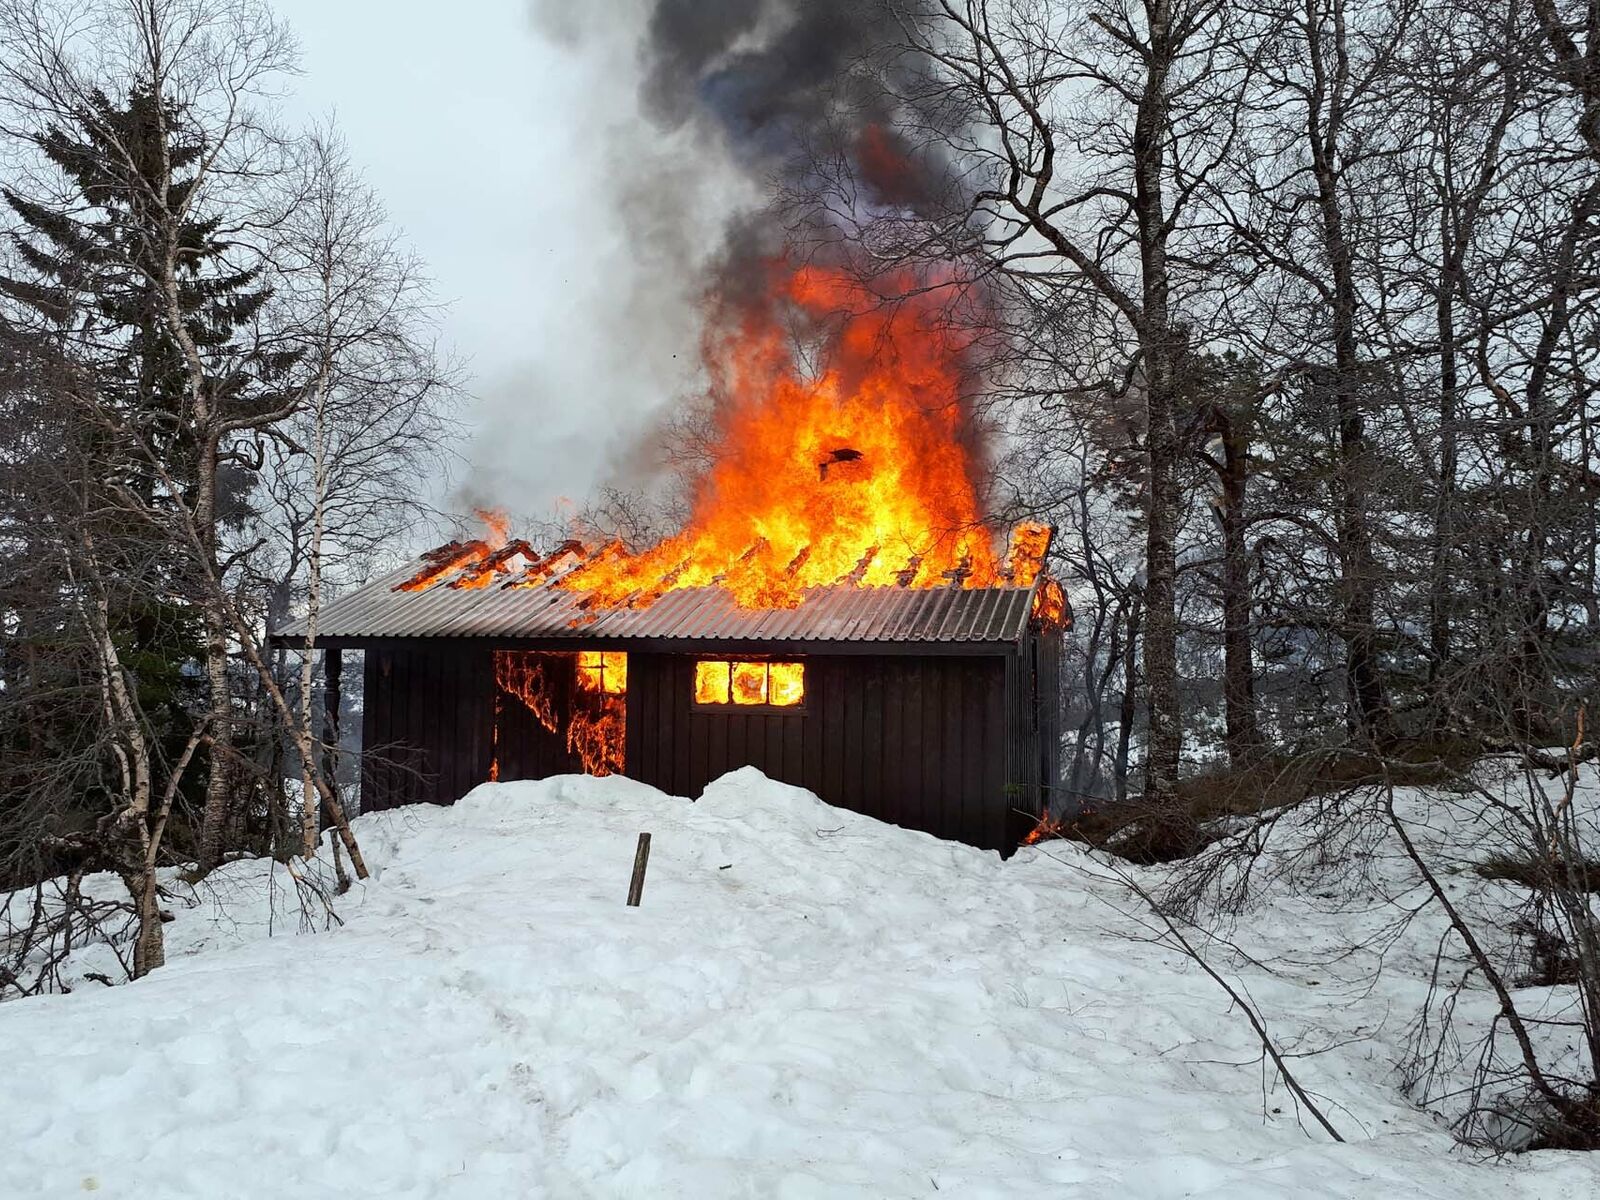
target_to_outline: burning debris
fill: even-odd
[[[962,544],[985,547],[978,563],[965,554],[935,574],[922,553],[888,553],[876,542],[863,548],[839,575],[829,571],[819,577],[809,569],[818,552],[815,544],[804,543],[769,577],[761,573],[775,562],[770,541],[758,537],[716,573],[701,579],[693,552],[685,552],[655,579],[621,595],[606,588],[621,569],[634,570],[639,559],[654,556],[669,562],[661,548],[684,541],[684,534],[634,558],[617,540],[592,550],[576,539],[565,541],[546,557],[521,539],[512,539],[492,550],[486,538],[452,542],[423,553],[423,566],[393,588],[412,593],[438,585],[454,590],[478,590],[494,584],[507,589],[530,589],[550,585],[583,594],[577,606],[586,612],[614,608],[643,609],[677,587],[725,587],[742,606],[756,609],[794,607],[811,587],[987,587],[996,585],[1035,588],[1031,612],[1041,621],[1059,628],[1067,617],[1066,599],[1059,583],[1043,574],[1053,528],[1027,521],[1013,528],[1004,556],[994,554],[987,530],[970,531]],[[583,667],[612,672],[625,671],[625,658],[614,665],[610,654]],[[735,579],[744,586],[728,586]]]
[[[425,590],[444,577],[478,562],[483,556],[492,552],[491,547],[485,541],[474,539],[466,542],[453,541],[423,553],[423,566],[415,574],[395,585],[395,590],[409,592]]]
[[[506,545],[510,519],[501,509],[474,509],[474,514],[485,526],[483,537],[464,542],[455,540],[423,554],[423,567],[407,579],[395,585],[395,590],[408,592],[425,590],[448,575],[458,572],[462,573],[451,586],[472,587],[485,586],[493,574],[515,557],[514,553],[501,554],[502,549],[511,549]],[[462,582],[469,567],[483,575],[483,583]],[[514,546],[527,551],[527,544],[519,540]]]
[[[1030,846],[1046,841],[1063,839],[1069,836],[1069,827],[1064,821],[1046,813],[1023,839],[1022,844]]]
[[[828,471],[830,467],[840,463],[851,463],[860,461],[863,457],[861,451],[846,447],[833,450],[829,455],[818,464],[819,480],[825,482],[828,476]]]
[[[486,587],[496,581],[497,576],[506,575],[512,568],[513,561],[519,556],[531,563],[539,558],[527,542],[521,539],[515,539],[507,543],[498,550],[487,553],[463,569],[448,585],[455,589],[474,589]]]

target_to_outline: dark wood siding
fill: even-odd
[[[713,779],[739,766],[754,765],[773,778],[807,788],[832,804],[978,846],[1009,851],[1033,825],[1056,771],[1058,638],[1028,636],[1014,651],[989,655],[807,655],[807,697],[802,713],[697,710],[692,704],[693,654],[630,653],[625,773],[676,795],[695,796]],[[417,646],[379,645],[367,651],[364,676],[362,806],[367,811],[422,801],[450,803],[487,778],[497,756],[501,779],[537,778],[581,769],[560,733],[547,732],[521,702],[495,688],[491,647],[438,640]]]
[[[498,725],[495,753],[498,760],[500,780],[536,779],[561,774],[582,772],[577,756],[568,751],[564,729],[565,716],[572,711],[574,683],[571,655],[552,655],[550,668],[546,672],[547,685],[553,690],[552,702],[559,721],[556,732],[548,731],[521,700],[498,689],[493,682],[493,665],[491,657],[489,686],[494,690]]]
[[[365,654],[361,811],[374,811],[417,802],[450,803],[488,777],[493,725],[491,651],[470,646],[436,646],[414,649],[373,648]]]
[[[708,782],[739,766],[754,765],[770,777],[810,789],[828,802],[892,822],[988,848],[1007,849],[1014,845],[1014,789],[1006,752],[1005,657],[808,657],[804,712],[794,713],[696,710],[692,703],[693,656],[634,654],[629,664],[629,775],[674,794],[696,797]]]
[[[1014,844],[1024,837],[1047,811],[1059,781],[1059,672],[1061,632],[1030,630],[1019,645],[1017,656],[1008,659],[1004,692],[1005,724],[1009,732],[1005,748],[1008,776],[1014,783],[1008,839]]]

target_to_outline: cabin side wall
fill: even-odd
[[[1030,630],[1020,643],[1016,657],[1009,662],[1006,687],[1008,722],[1015,734],[1010,743],[1011,761],[1008,772],[1020,783],[1020,796],[1013,815],[1013,845],[1030,831],[1039,818],[1059,809],[1061,718],[1061,632],[1057,630]]]
[[[630,654],[627,725],[627,775],[677,795],[697,796],[708,782],[741,765],[754,765],[772,778],[809,789],[834,805],[985,848],[1008,850],[1017,843],[1018,780],[1007,772],[1023,755],[1009,745],[1019,730],[1007,724],[1007,656],[806,656],[806,699],[801,713],[707,711],[692,704],[694,656],[670,654]]]
[[[365,653],[361,811],[377,811],[411,803],[451,803],[488,777],[493,751],[493,678],[490,651],[455,642],[415,647],[372,647]]]
[[[696,797],[711,780],[742,765],[754,765],[771,777],[809,789],[835,805],[981,847],[1009,851],[1035,823],[1045,782],[1055,780],[1055,664],[1059,658],[1049,638],[1026,639],[1013,653],[984,656],[807,656],[807,697],[801,713],[696,710],[692,702],[694,655],[630,652],[625,774],[674,794]],[[503,780],[534,778],[581,770],[560,734],[547,733],[520,702],[497,695],[491,649],[456,640],[413,646],[374,646],[364,656],[362,811],[420,802],[451,803],[489,777],[494,761]]]
[[[583,770],[578,757],[568,749],[564,732],[546,730],[526,705],[496,687],[492,648],[458,640],[411,646],[374,647],[367,652],[364,679],[362,785],[361,811],[376,811],[419,802],[450,804],[490,777],[493,767],[504,780],[540,778]],[[558,673],[551,678],[558,691],[552,698],[558,714],[571,712],[571,679]]]

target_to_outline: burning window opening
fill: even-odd
[[[599,776],[622,773],[624,766],[627,660],[626,653],[591,651],[576,652],[494,651],[493,658],[496,689],[490,779],[502,778],[502,761],[509,751],[502,734],[504,701],[507,696],[519,701],[545,731],[562,736],[568,752],[576,757],[584,773]]]
[[[611,695],[622,695],[626,693],[627,673],[627,654],[622,652],[583,651],[578,653],[577,676],[579,687],[583,690]]]
[[[803,704],[805,693],[804,664],[799,662],[782,662],[723,660],[698,660],[695,665],[694,700],[695,704],[714,707],[751,706],[778,708],[794,708]]]

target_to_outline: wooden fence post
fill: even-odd
[[[627,906],[636,907],[640,905],[651,842],[651,834],[647,832],[640,832],[627,899]]]

